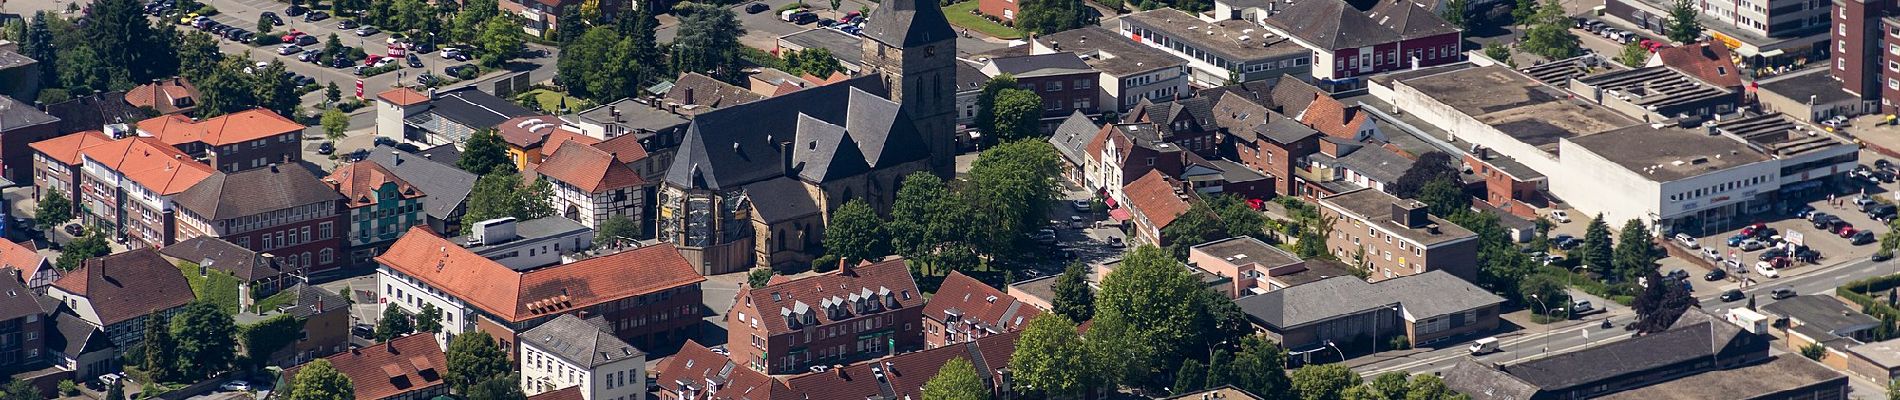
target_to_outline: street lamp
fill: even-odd
[[[1344,355],[1342,350],[1331,340],[1326,340],[1325,343],[1328,347],[1334,348],[1341,358],[1341,362],[1344,362],[1346,360],[1346,356]]]
[[[1375,354],[1379,352],[1380,341],[1385,339],[1380,334],[1380,320],[1383,319],[1380,313],[1375,312],[1374,317],[1374,323],[1373,352],[1371,353]],[[1395,312],[1399,310],[1399,306],[1393,305],[1383,309]]]
[[[1542,299],[1536,294],[1532,294],[1528,297],[1536,301],[1534,303],[1541,307],[1545,310],[1545,315],[1547,319],[1549,316],[1549,309]],[[1551,328],[1549,323],[1545,323],[1546,331],[1546,344],[1543,348],[1543,352],[1547,353],[1550,344]]]

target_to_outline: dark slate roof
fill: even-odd
[[[37,61],[31,58],[16,52],[4,49],[0,49],[0,69],[8,69],[37,63]]]
[[[776,178],[743,186],[747,198],[755,199],[752,203],[758,219],[770,224],[791,220],[797,218],[819,214],[819,207],[812,199],[801,182],[791,178]],[[770,202],[771,207],[762,207],[761,200]]]
[[[477,129],[491,128],[506,120],[518,117],[538,114],[512,102],[471,87],[442,93],[432,102],[430,112],[454,122]]]
[[[1782,76],[1758,82],[1761,91],[1774,93],[1797,102],[1806,103],[1812,98],[1818,104],[1831,104],[1856,100],[1856,96],[1845,91],[1839,82],[1833,79],[1826,68],[1816,68],[1808,72]]]
[[[958,93],[976,91],[981,89],[984,84],[988,82],[991,78],[982,72],[977,65],[959,60],[956,64],[956,87]]]
[[[49,318],[54,326],[47,330],[48,334],[46,345],[49,349],[63,353],[68,357],[76,357],[90,351],[100,351],[114,346],[101,329],[91,324],[68,309],[61,307],[56,314]]]
[[[546,350],[549,354],[585,368],[592,368],[612,362],[645,356],[644,352],[615,337],[603,320],[585,320],[572,314],[564,314],[523,333],[519,339],[526,344]]]
[[[218,238],[206,236],[199,236],[159,249],[160,254],[172,258],[199,264],[200,266],[231,273],[244,282],[249,282],[276,277],[283,274],[282,265],[271,260],[261,257],[259,253]]]
[[[310,172],[308,168],[287,165],[253,169],[232,173],[221,172],[207,178],[176,196],[178,206],[211,220],[229,219],[322,202],[345,200],[341,195]]]
[[[0,95],[0,130],[14,130],[25,127],[57,123],[60,119],[41,111],[29,103],[17,100],[8,96]]]
[[[796,176],[849,176],[838,172],[866,168],[879,168],[927,158],[923,142],[905,110],[881,96],[884,91],[877,77],[868,75],[842,82],[803,90],[755,102],[722,108],[694,116],[664,180],[673,185],[721,190],[788,175],[783,164],[782,145],[789,143],[798,150],[794,153]]]
[[[478,176],[452,166],[451,161],[438,160],[438,157],[425,158],[419,155],[403,152],[387,146],[378,146],[365,161],[376,163],[406,181],[415,184],[424,193],[429,194],[423,198],[425,214],[438,219],[447,219],[467,198]]]
[[[25,287],[24,283],[17,279],[0,279],[0,320],[10,320],[31,315],[36,315],[44,312],[34,292]]]
[[[828,50],[839,62],[856,65],[862,65],[863,45],[861,37],[835,29],[825,28],[814,28],[783,36],[780,39],[797,45],[805,49],[822,48]]]
[[[1832,296],[1826,295],[1803,295],[1774,302],[1761,307],[1762,311],[1790,319],[1798,325],[1815,328],[1832,335],[1849,335],[1853,332],[1861,330],[1872,329],[1880,323],[1879,319],[1859,312]],[[1815,340],[1824,340],[1829,338],[1816,336]]]
[[[294,294],[293,302],[286,312],[299,318],[308,318],[312,316],[349,307],[349,301],[337,293],[321,288],[301,283],[285,290]]]
[[[82,96],[63,102],[46,105],[44,111],[60,120],[59,133],[64,134],[92,130],[101,130],[104,125],[119,123],[132,124],[150,117],[145,111],[124,101],[125,92],[106,92],[87,96]]]
[[[1295,1],[1282,11],[1265,19],[1265,23],[1312,45],[1331,50],[1364,47],[1399,41],[1400,35],[1357,10],[1342,0]]]
[[[1422,319],[1459,312],[1502,303],[1503,299],[1444,271],[1434,270],[1425,273],[1370,283],[1353,276],[1338,276],[1236,300],[1237,305],[1251,318],[1277,329],[1286,329],[1395,304],[1402,306],[1407,314]]]
[[[1385,0],[1379,2],[1367,11],[1367,15],[1388,29],[1398,33],[1404,40],[1458,32],[1460,30],[1437,15],[1411,0]]]
[[[1474,400],[1530,400],[1539,392],[1539,388],[1470,357],[1464,357],[1443,374],[1443,379],[1448,387],[1456,391],[1467,395]]]
[[[1084,165],[1088,159],[1087,152],[1087,144],[1101,131],[1101,127],[1080,110],[1076,110],[1055,129],[1054,133],[1048,140],[1065,159],[1072,165]]]
[[[1628,375],[1653,373],[1669,366],[1697,359],[1720,357],[1766,356],[1769,342],[1698,309],[1692,308],[1681,316],[1671,328],[1665,331],[1603,344],[1588,349],[1555,355],[1504,367],[1503,371],[1528,384],[1547,391],[1562,390],[1611,380]],[[1467,394],[1472,393],[1462,389],[1447,378],[1447,384]]]
[[[1309,137],[1318,136],[1319,132],[1303,124],[1292,118],[1279,115],[1273,115],[1266,124],[1257,125],[1254,129],[1255,133],[1283,144],[1296,142]]]
[[[1156,129],[1171,134],[1173,129],[1171,122],[1176,120],[1184,114],[1206,129],[1214,129],[1213,122],[1213,98],[1202,96],[1149,104],[1145,108],[1148,121],[1154,124]],[[1147,103],[1147,98],[1141,101]]]
[[[1413,160],[1404,157],[1380,146],[1368,145],[1346,153],[1336,158],[1329,157],[1322,153],[1316,153],[1308,156],[1323,164],[1334,164],[1351,170],[1367,177],[1374,181],[1385,183],[1393,183],[1407,170],[1414,164]],[[1331,137],[1326,137],[1321,140],[1339,140]],[[1342,144],[1342,150],[1347,146]]]
[[[870,22],[862,29],[865,36],[889,46],[906,48],[955,39],[955,34],[935,1],[909,0],[893,0],[882,4],[869,16]],[[951,49],[937,49],[954,55],[954,42]]]
[[[989,60],[1000,73],[1006,73],[1018,77],[1030,77],[1054,75],[1062,75],[1082,73],[1093,73],[1094,69],[1073,53],[1067,52],[1034,55],[993,58]]]

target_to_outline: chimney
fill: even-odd
[[[1439,224],[1433,223],[1431,224],[1426,224],[1425,228],[1429,234],[1436,235],[1441,233]]]
[[[690,87],[684,89],[684,97],[683,102],[686,104],[695,104],[695,89]]]
[[[389,153],[391,153],[394,164],[399,165],[403,162],[400,151],[393,150]]]
[[[1410,229],[1416,229],[1424,227],[1430,222],[1427,216],[1427,212],[1426,205],[1420,201],[1407,199],[1403,199],[1393,203],[1392,210],[1392,221]]]
[[[839,274],[842,276],[856,276],[855,270],[855,266],[845,260],[841,259],[839,262]]]

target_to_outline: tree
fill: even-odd
[[[1661,296],[1652,296],[1647,289],[1643,296],[1639,296],[1633,306],[1637,311],[1639,320],[1634,323],[1638,334],[1659,332],[1668,329],[1689,307],[1699,307],[1699,302],[1681,284],[1670,284],[1658,274],[1652,271],[1645,280],[1650,288],[1661,287]]]
[[[517,374],[511,372],[502,374],[484,381],[469,389],[466,393],[467,400],[525,400],[526,396],[518,384]]]
[[[888,230],[894,252],[907,258],[919,261],[932,270],[928,272],[934,274],[939,266],[937,255],[946,245],[963,241],[968,215],[967,205],[951,192],[940,178],[926,171],[920,171],[905,177],[894,199]]]
[[[633,220],[623,217],[609,217],[600,223],[595,242],[600,243],[619,243],[633,240],[640,235],[640,228]]]
[[[822,239],[827,254],[836,256],[847,264],[854,265],[861,261],[880,258],[889,254],[888,238],[884,230],[883,222],[872,207],[862,199],[852,199],[833,211]]]
[[[1040,226],[1060,187],[1061,162],[1053,146],[1046,141],[1025,140],[1005,143],[984,151],[972,165],[963,201],[972,209],[985,211],[965,219],[966,230],[975,237],[969,243],[976,249],[992,256],[1016,254],[1015,241]]]
[[[1695,21],[1699,13],[1694,2],[1690,0],[1676,0],[1668,12],[1669,17],[1665,30],[1669,40],[1679,43],[1691,43],[1697,41],[1702,33],[1702,27]]]
[[[639,62],[631,64],[635,86],[644,86],[657,80],[659,76],[670,74],[663,59],[664,55],[660,50],[656,37],[657,20],[647,7],[634,7],[631,15],[623,14],[618,18],[616,28],[622,37],[630,41],[632,48],[628,58]]]
[[[260,16],[257,21],[256,27],[258,34],[268,34],[274,30],[275,24],[268,19]]]
[[[1181,395],[1191,392],[1200,390],[1207,387],[1207,367],[1200,361],[1191,359],[1182,363],[1181,367],[1175,372],[1175,382],[1170,388],[1172,394]]]
[[[1055,294],[1052,304],[1052,313],[1069,318],[1072,322],[1079,323],[1088,321],[1093,317],[1095,305],[1093,289],[1089,287],[1086,281],[1087,267],[1080,263],[1070,263],[1059,277],[1053,288]]]
[[[1510,63],[1511,49],[1502,43],[1495,42],[1483,46],[1484,55],[1489,58],[1502,62]]]
[[[1533,17],[1532,25],[1527,31],[1521,47],[1525,51],[1551,59],[1560,59],[1573,57],[1581,54],[1580,40],[1569,30],[1573,22],[1564,12],[1562,6],[1555,0],[1546,0]]]
[[[375,333],[378,342],[386,342],[415,332],[415,325],[411,316],[399,307],[386,305],[384,311],[376,326]]]
[[[1437,375],[1421,374],[1411,378],[1411,382],[1408,386],[1404,400],[1470,400],[1467,395],[1452,390]]]
[[[108,385],[108,389],[104,396],[103,400],[126,400],[123,388],[123,380],[117,380]],[[309,400],[307,399],[300,399],[293,397],[292,400]],[[338,400],[349,400],[347,399],[335,399]]]
[[[452,340],[446,352],[446,361],[448,365],[446,379],[456,393],[468,393],[469,389],[480,383],[505,376],[511,371],[511,366],[506,355],[487,332],[477,330],[473,332],[457,336]]]
[[[62,271],[70,271],[78,268],[83,260],[104,256],[112,253],[102,228],[94,227],[85,230],[84,235],[68,243],[59,257],[56,261],[56,267]]]
[[[561,8],[554,34],[554,40],[565,50],[567,45],[571,43],[587,30],[585,23],[581,17],[578,5],[570,4]]]
[[[170,76],[178,72],[179,64],[173,42],[154,31],[138,0],[94,0],[84,28],[85,39],[97,53],[101,65],[112,66],[110,73],[114,88],[129,89],[133,82],[148,82],[152,79]]]
[[[1096,24],[1095,11],[1079,0],[1024,0],[1019,5],[1019,10],[1014,21],[1016,29],[1026,35],[1045,35]]]
[[[59,80],[58,68],[55,64],[57,60],[58,52],[53,42],[53,36],[48,26],[48,18],[59,18],[52,16],[43,10],[35,12],[31,22],[27,27],[20,41],[20,53],[41,63],[40,71],[41,79],[45,86],[54,86]]]
[[[88,43],[82,43],[78,46],[62,49],[54,65],[58,68],[59,79],[75,94],[86,94],[108,90],[111,79],[104,62],[100,57],[94,46]]]
[[[207,377],[227,370],[235,359],[236,345],[236,327],[232,317],[214,303],[203,301],[188,304],[171,319],[171,335],[175,338],[178,357],[176,368],[184,378],[194,379]]]
[[[1900,380],[1891,380],[1887,386],[1887,396],[1888,400],[1900,400]]]
[[[730,9],[708,5],[695,5],[689,7],[679,26],[679,31],[673,43],[672,63],[674,72],[700,72],[727,83],[743,82],[738,38],[747,32]]]
[[[1651,54],[1649,50],[1640,42],[1631,42],[1623,48],[1622,52],[1616,58],[1617,62],[1630,67],[1640,67],[1646,64]]]
[[[1512,8],[1511,13],[1514,23],[1519,26],[1526,27],[1531,26],[1534,22],[1533,18],[1538,11],[1539,2],[1536,0],[1516,0]]]
[[[469,195],[467,210],[464,219],[468,221],[482,221],[495,218],[512,217],[522,221],[554,215],[549,198],[552,189],[546,179],[538,179],[531,183],[523,183],[519,175],[511,171],[506,171],[488,174],[478,178]],[[464,232],[470,229],[473,224],[464,224]]]
[[[976,369],[967,359],[959,357],[951,359],[940,367],[936,374],[922,387],[922,400],[991,400],[991,390],[980,377]]]
[[[1191,203],[1189,209],[1179,216],[1162,231],[1162,236],[1174,244],[1176,257],[1185,257],[1186,247],[1224,238],[1256,235],[1264,231],[1266,224],[1266,217],[1254,210],[1244,201],[1237,196],[1227,195],[1212,195],[1199,202]]]
[[[35,216],[36,228],[43,231],[48,231],[65,224],[73,219],[72,204],[61,191],[54,190],[48,190],[37,205]]]
[[[785,52],[783,59],[786,67],[785,71],[792,74],[807,74],[821,78],[829,77],[834,73],[843,71],[841,64],[827,48],[815,47],[803,50]]]
[[[1017,88],[1018,84],[1012,75],[1005,73],[996,76],[985,82],[976,99],[976,115],[973,123],[978,131],[987,133],[996,131],[995,125],[996,115],[994,115],[996,98],[1003,90]]]
[[[324,97],[328,104],[335,104],[341,100],[341,91],[335,81],[331,81],[327,85],[324,92]]]
[[[1455,178],[1440,177],[1427,183],[1418,192],[1416,199],[1426,204],[1430,213],[1442,217],[1449,217],[1459,212],[1471,209],[1470,197],[1465,194],[1459,187]]]
[[[749,272],[747,280],[749,286],[756,289],[766,286],[774,275],[773,269],[768,268],[756,268]]]
[[[1008,141],[1036,137],[1040,132],[1040,120],[1042,116],[1043,100],[1037,93],[1025,89],[1008,88],[999,92],[994,100],[992,114],[994,116],[993,129],[985,132],[994,140]]]
[[[504,62],[515,58],[524,45],[524,40],[521,36],[521,24],[515,21],[513,13],[502,13],[488,19],[483,24],[478,42],[481,50],[480,61],[482,65],[492,67],[499,66]]]
[[[299,368],[289,389],[288,400],[354,400],[354,385],[349,377],[336,370],[329,360],[319,358]]]
[[[1366,385],[1375,399],[1367,400],[1404,400],[1409,390],[1408,373],[1400,371],[1392,371],[1376,375],[1373,380]]]
[[[1450,0],[1445,3],[1444,9],[1438,15],[1448,23],[1461,29],[1469,29],[1469,19],[1467,15],[1469,7],[1469,0]]]
[[[272,60],[267,66],[249,76],[253,93],[252,97],[257,101],[256,105],[270,110],[280,115],[288,116],[296,115],[295,109],[300,101],[299,89],[287,80],[282,78],[286,73],[286,65],[280,60]]]
[[[1301,400],[1343,400],[1344,392],[1352,387],[1359,386],[1362,381],[1358,374],[1352,371],[1342,364],[1307,365],[1295,370],[1291,373],[1290,382],[1292,387],[1299,395]]]
[[[1420,155],[1404,173],[1387,187],[1394,195],[1403,198],[1414,198],[1427,183],[1435,180],[1446,179],[1454,183],[1459,181],[1460,172],[1454,165],[1455,161],[1449,154],[1438,151],[1431,151]]]
[[[1284,369],[1287,355],[1285,350],[1276,343],[1260,335],[1251,335],[1240,340],[1240,351],[1236,353],[1231,364],[1219,363],[1210,363],[1217,369],[1226,364],[1233,374],[1231,383],[1237,387],[1259,395],[1265,400],[1291,400],[1292,385]],[[1211,373],[1209,384],[1214,385],[1217,375]]]
[[[176,345],[170,332],[166,327],[168,323],[157,312],[147,315],[142,352],[144,356],[140,367],[151,374],[154,380],[165,381],[175,379],[178,371],[175,367],[179,360]]]
[[[431,304],[424,304],[419,313],[414,319],[414,331],[421,333],[440,333],[443,328],[442,321],[443,311]]]
[[[346,135],[349,122],[349,116],[337,108],[328,108],[321,116],[320,123],[327,139],[334,141],[343,139]],[[331,87],[334,88],[334,82]]]
[[[1534,308],[1534,312],[1548,315],[1553,314],[1555,307],[1564,307],[1567,303],[1569,297],[1565,294],[1563,282],[1559,282],[1547,275],[1531,275],[1519,282],[1519,294],[1523,296],[1520,300]]]
[[[1618,279],[1633,279],[1641,276],[1655,268],[1656,255],[1650,246],[1654,245],[1654,240],[1644,223],[1637,219],[1631,219],[1624,225],[1619,236],[1619,240],[1614,247],[1612,263],[1618,274]]]
[[[1082,338],[1078,337],[1076,325],[1065,318],[1055,315],[1044,315],[1033,318],[1023,330],[1009,364],[1017,383],[1028,391],[1050,397],[1064,397],[1080,395],[1094,384],[1096,360],[1091,359],[1090,351]]]
[[[1819,343],[1810,343],[1810,344],[1803,346],[1799,349],[1800,354],[1805,357],[1815,361],[1819,361],[1826,356],[1826,348]]]
[[[470,173],[480,176],[486,176],[499,171],[509,174],[516,172],[514,162],[508,157],[506,145],[496,129],[479,129],[465,141],[461,155],[457,162],[457,167]]]
[[[1616,275],[1615,267],[1613,259],[1614,245],[1610,236],[1609,227],[1605,221],[1603,215],[1599,213],[1587,226],[1582,243],[1579,248],[1581,255],[1577,257],[1584,266],[1597,272],[1607,279]]]
[[[633,71],[642,60],[630,59],[632,42],[613,29],[605,27],[596,27],[576,34],[576,38],[564,45],[557,61],[557,80],[575,96],[603,102],[616,100],[634,93],[637,85]]]
[[[475,42],[482,31],[483,23],[500,14],[497,0],[471,0],[464,3],[454,17],[450,27],[450,37],[457,42]]]
[[[1089,332],[1090,337],[1103,339],[1104,354],[1095,358],[1111,363],[1104,374],[1129,384],[1156,387],[1169,383],[1153,380],[1177,368],[1180,362],[1204,353],[1214,344],[1235,339],[1217,333],[1216,321],[1210,311],[1213,297],[1180,263],[1159,247],[1144,245],[1127,254],[1120,267],[1103,279],[1096,301],[1097,305],[1095,322]]]

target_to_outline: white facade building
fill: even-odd
[[[576,386],[585,400],[643,400],[646,392],[645,353],[616,338],[604,320],[585,320],[571,314],[564,314],[520,335],[521,353],[518,358],[522,390],[529,396]]]

